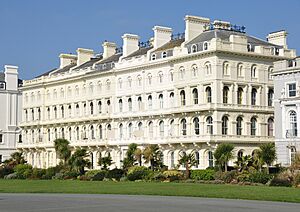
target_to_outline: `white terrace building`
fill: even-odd
[[[277,153],[278,161],[276,161],[284,166],[289,166],[292,162],[295,157],[296,152],[299,152],[300,148],[300,90],[300,58],[298,57],[292,60],[285,60],[274,63],[274,73],[275,99],[274,101],[276,122],[275,127],[275,141]]]
[[[21,129],[19,128],[19,124],[21,120],[22,102],[22,98],[21,93],[19,90],[19,85],[21,85],[21,81],[18,78],[18,67],[14,66],[6,65],[4,72],[0,72],[0,163],[7,159],[9,159],[11,154],[16,151],[16,143],[22,141],[21,134]]]
[[[70,140],[72,147],[86,147],[90,151],[93,168],[97,167],[98,157],[111,154],[115,166],[120,167],[129,144],[135,142],[143,149],[147,144],[158,144],[163,152],[164,164],[173,168],[177,163],[181,152],[194,152],[198,162],[197,168],[205,168],[213,165],[212,153],[218,144],[225,142],[234,144],[236,148],[236,155],[249,154],[262,143],[274,141],[273,130],[274,117],[273,98],[273,83],[270,74],[273,70],[273,61],[295,57],[295,51],[287,49],[285,32],[272,33],[268,35],[268,42],[250,36],[243,32],[244,27],[234,26],[227,22],[219,21],[210,22],[208,18],[185,16],[186,27],[185,35],[172,36],[172,28],[157,26],[153,28],[154,36],[149,42],[143,43],[139,42],[139,35],[123,34],[123,49],[116,49],[116,43],[107,42],[103,44],[103,54],[95,57],[93,50],[79,48],[76,55],[60,54],[60,67],[31,80],[25,81],[23,89],[24,94],[23,119],[22,123],[24,142],[18,145],[18,149],[25,151],[28,162],[38,167],[54,166],[58,163],[53,144],[54,139],[63,137]]]

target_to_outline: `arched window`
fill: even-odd
[[[251,105],[256,105],[256,101],[257,91],[255,88],[252,88],[251,95]]]
[[[48,106],[47,111],[47,115],[49,121],[51,117],[50,116],[50,108]],[[26,112],[27,114],[27,111]]]
[[[152,83],[152,78],[151,74],[148,74],[148,85],[151,85]]]
[[[208,50],[208,42],[204,42],[203,45],[203,50]]]
[[[159,99],[158,97],[159,101],[160,108],[161,110],[164,106],[163,98],[163,94],[159,94]]]
[[[87,113],[87,107],[85,102],[83,105],[83,114],[86,115]]]
[[[228,117],[227,116],[223,116],[222,119],[222,135],[227,135],[228,133]]]
[[[142,109],[142,97],[138,97],[137,102],[138,100],[138,110],[141,111]]]
[[[123,124],[120,124],[119,127],[119,138],[122,139],[123,137]]]
[[[120,78],[118,79],[119,89],[122,89],[122,79]]]
[[[208,61],[206,64],[205,62],[205,71],[206,75],[211,75],[212,74],[211,65]]]
[[[192,68],[192,76],[195,77],[198,75],[198,69],[197,65],[193,65]]]
[[[192,92],[193,98],[193,100],[194,104],[198,104],[198,92],[197,88],[194,88]]]
[[[268,106],[273,106],[273,103],[274,93],[273,89],[269,89],[268,94]]]
[[[73,140],[72,139],[72,130],[70,126],[68,130],[69,137],[69,141]]]
[[[28,121],[28,112],[29,111],[25,110],[25,121]],[[48,107],[48,109],[49,109],[49,108]],[[49,112],[49,114],[50,114],[50,113]],[[50,119],[50,118],[49,117],[49,119]]]
[[[90,130],[91,139],[95,139],[95,137],[94,126],[92,126],[91,125]]]
[[[207,103],[211,103],[212,101],[212,94],[211,87],[207,86],[209,87],[206,87],[206,91],[205,89],[206,93],[206,95]]]
[[[156,60],[156,54],[153,53],[151,56],[151,60]]]
[[[223,103],[226,104],[228,103],[228,98],[229,90],[228,86],[224,86],[223,89]]]
[[[94,88],[94,87],[93,83],[90,83],[89,86],[89,93],[92,94],[93,94]]]
[[[293,146],[292,148],[291,146],[290,153],[290,164],[293,164],[295,161],[297,153],[296,149],[297,148]]]
[[[187,124],[186,119],[182,119],[180,123],[181,125],[181,129],[182,135],[185,135],[183,136],[187,135]]]
[[[158,75],[159,81],[159,83],[163,83],[163,73],[161,72],[160,71]]]
[[[141,86],[142,84],[142,78],[139,74],[137,78],[138,84],[138,86]]]
[[[243,66],[241,63],[237,65],[237,73],[238,77],[243,77],[244,75]]]
[[[243,150],[239,150],[237,154],[237,157],[238,159],[243,157]]]
[[[57,109],[58,108],[54,107],[54,118],[57,119]]]
[[[78,117],[80,114],[79,104],[76,104],[76,113]]]
[[[92,103],[91,101],[90,106],[90,114],[93,115],[94,113],[93,101]]]
[[[68,107],[69,117],[71,117],[72,113],[72,109],[70,104]]]
[[[237,93],[237,104],[241,105],[243,100],[243,89],[240,87],[239,86]]]
[[[251,123],[250,122],[251,126],[251,134],[252,136],[256,135],[256,129],[257,121],[255,117],[252,117],[250,121]]]
[[[174,74],[172,69],[170,72],[170,81],[173,82],[174,80]]]
[[[100,114],[102,111],[102,102],[100,101],[98,101],[98,113]]]
[[[174,103],[175,103],[174,100],[174,94],[172,91],[170,94],[170,107],[174,107],[175,106]]]
[[[123,104],[122,99],[119,99],[119,112],[122,112],[123,110]]]
[[[274,69],[272,68],[274,67],[269,67],[268,72],[268,79],[270,80],[274,79],[273,78],[272,74]]]
[[[197,45],[195,44],[193,44],[191,48],[191,52],[193,53],[197,52]]]
[[[238,117],[236,121],[236,131],[237,135],[242,135],[242,124],[243,120],[242,117]]]
[[[184,67],[180,67],[179,69],[180,79],[184,79],[185,75],[185,71]]]
[[[159,133],[160,137],[164,137],[164,123],[165,122],[161,121],[159,123]]]
[[[142,130],[142,122],[139,122],[138,125],[138,131],[142,132],[143,128]]]
[[[107,80],[106,83],[106,88],[109,92],[110,88],[110,84],[111,84],[110,80]]]
[[[207,133],[211,135],[213,134],[213,120],[211,116],[210,116],[208,117],[207,117],[206,121],[207,129]]]
[[[194,152],[195,156],[195,168],[198,168],[200,164],[200,155],[198,151],[196,151]]]
[[[274,122],[273,118],[269,118],[268,121],[268,136],[274,136]]]
[[[186,105],[185,92],[184,90],[181,90],[180,95],[181,104],[182,106]]]
[[[198,129],[200,129],[199,120],[197,117],[193,119],[194,131],[195,135],[199,135],[200,134],[200,130]]]
[[[38,120],[41,120],[41,111],[39,107],[38,110]]]
[[[55,127],[54,134],[54,138],[57,139],[58,137],[57,129]]]
[[[174,122],[173,118],[170,122],[169,131],[169,136],[172,136],[170,137],[174,136]]]
[[[112,127],[111,129],[111,124],[108,124],[107,127],[107,135],[106,135],[108,140],[109,139],[110,139],[112,135],[111,136]]]
[[[99,138],[102,139],[103,139],[103,132],[102,125],[100,125],[99,128]]]
[[[80,139],[79,132],[80,134],[79,130],[79,127],[76,127],[76,140],[79,140]]]
[[[175,160],[174,153],[173,150],[170,154],[170,167],[173,168],[175,167],[175,162],[174,164]]]
[[[128,87],[131,88],[132,86],[132,78],[130,77],[128,77]]]
[[[162,58],[166,58],[167,56],[167,52],[162,52]]]
[[[132,123],[129,123],[128,128],[128,138],[132,138],[132,134],[133,130]]]
[[[148,133],[150,138],[153,138],[153,123],[151,120],[148,125]]]
[[[130,98],[128,98],[128,110],[131,111],[132,111],[132,99]]]
[[[229,63],[228,62],[224,62],[223,67],[223,75],[226,76],[230,75],[229,67]]]
[[[296,137],[297,135],[297,114],[296,112],[292,110],[291,112],[290,110],[289,117],[289,124],[290,126],[289,125],[290,130],[289,128],[288,132],[291,137]]]
[[[148,109],[152,109],[152,97],[150,94],[148,97]]]
[[[64,118],[65,116],[64,110],[64,106],[61,106],[61,117]]]
[[[48,139],[49,143],[51,140],[51,133],[50,129],[47,130]]]
[[[208,151],[208,163],[209,167],[213,167],[214,165],[214,160],[212,151]]]
[[[32,121],[36,120],[35,119],[34,114],[34,109],[31,110]]]
[[[251,68],[251,78],[256,78],[257,77],[257,73],[255,72],[257,72],[257,68],[256,65],[253,65]]]

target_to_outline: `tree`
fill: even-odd
[[[162,156],[162,152],[159,150],[159,146],[156,144],[150,144],[145,148],[143,152],[143,156],[144,158],[146,163],[149,163],[150,161],[151,170],[153,170],[157,168],[162,167],[163,163],[161,161]]]
[[[66,165],[71,155],[71,149],[69,145],[71,143],[68,140],[64,139],[56,139],[55,141],[54,139],[54,144],[55,150],[59,159],[63,161],[63,165]]]
[[[253,161],[253,167],[254,167],[260,172],[262,171],[262,167],[264,163],[262,160],[261,155],[261,150],[259,149],[255,149],[253,152],[253,157],[252,155]]]
[[[126,153],[126,158],[124,158],[123,163],[123,168],[126,170],[134,165],[135,160],[134,156],[135,152],[137,149],[137,144],[133,143],[131,143],[130,145],[129,143],[128,149]]]
[[[264,164],[266,164],[267,168],[267,172],[269,175],[269,166],[275,161],[276,157],[276,153],[275,144],[273,143],[266,143],[261,145],[260,146],[259,157],[263,163]]]
[[[24,164],[28,162],[24,159],[23,152],[15,152],[11,154],[11,158],[5,161],[4,162],[5,165],[8,165],[13,167],[20,164]]]
[[[110,153],[108,156],[104,157],[100,157],[98,162],[99,166],[102,166],[100,167],[104,170],[108,170],[108,167],[112,165],[113,164],[112,159],[110,155]]]
[[[195,165],[196,165],[197,162],[195,158],[195,154],[194,153],[186,154],[184,151],[184,154],[183,152],[181,156],[180,154],[180,160],[178,161],[179,163],[180,164],[184,166],[186,170],[185,171],[185,177],[187,180],[190,176],[190,168]]]
[[[241,172],[245,170],[248,170],[249,167],[252,166],[253,162],[253,158],[249,155],[244,155],[246,156],[238,157],[237,161],[234,162],[238,168],[239,170],[239,172]]]
[[[214,153],[214,156],[216,160],[217,164],[219,164],[219,165],[222,171],[222,167],[224,167],[226,173],[227,171],[228,163],[233,157],[233,152],[234,146],[231,144],[225,143],[219,144]]]
[[[139,166],[142,166],[142,157],[143,153],[141,149],[139,148],[137,148],[134,153],[134,157],[135,161],[137,161]]]
[[[73,170],[81,174],[82,176],[84,173],[84,168],[87,167],[89,168],[91,165],[90,161],[87,159],[86,158],[88,155],[86,149],[81,149],[79,148],[75,150],[75,151],[72,155],[68,161],[69,164],[71,168],[71,170]]]

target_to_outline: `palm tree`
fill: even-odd
[[[234,146],[231,144],[225,143],[221,143],[223,144],[218,145],[214,153],[214,158],[215,156],[216,162],[220,165],[221,171],[223,166],[225,168],[225,172],[227,172],[228,163],[233,157],[233,152]]]
[[[139,166],[142,166],[142,155],[143,153],[141,149],[139,148],[137,148],[134,153],[134,157],[135,161],[137,161]]]
[[[262,167],[264,163],[262,160],[261,155],[261,150],[259,149],[255,149],[253,152],[253,157],[252,155],[253,161],[253,166],[260,172],[262,171]]]
[[[276,153],[275,144],[273,143],[267,143],[260,145],[260,147],[259,156],[264,164],[266,164],[267,168],[267,172],[269,175],[269,166],[275,161],[276,157]]]
[[[161,167],[162,165],[161,159],[162,157],[162,153],[159,149],[159,146],[156,144],[150,144],[144,149],[143,154],[146,163],[150,163],[151,169],[153,170],[158,167]]]
[[[185,169],[186,169],[185,172],[185,178],[188,179],[190,175],[190,168],[195,165],[196,165],[197,162],[195,158],[195,154],[194,153],[186,154],[184,151],[184,154],[183,152],[181,156],[180,154],[180,158],[179,162],[178,160],[179,164],[184,165]]]
[[[68,140],[64,139],[56,139],[55,141],[54,139],[54,144],[55,150],[59,159],[63,160],[63,164],[66,165],[69,158],[70,158],[71,154],[71,149],[69,145],[71,143]]]
[[[244,170],[248,170],[248,169],[253,163],[253,158],[249,155],[244,155],[246,156],[238,157],[237,161],[234,162],[239,169],[239,172],[242,172]]]
[[[104,157],[100,157],[98,162],[99,166],[101,166],[103,170],[108,170],[108,167],[112,165],[113,164],[112,159],[110,155],[110,153],[108,156]]]
[[[134,156],[135,152],[137,149],[137,144],[133,143],[131,143],[130,145],[129,143],[128,149],[126,153],[126,158],[124,158],[123,163],[123,167],[126,171],[130,166],[131,168],[134,164],[135,160]]]
[[[84,173],[84,168],[87,167],[89,168],[91,164],[89,160],[85,158],[88,156],[86,149],[76,149],[74,153],[72,155],[68,161],[71,168],[73,170],[80,173],[82,176]]]

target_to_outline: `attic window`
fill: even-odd
[[[6,89],[5,86],[5,82],[0,82],[0,89]]]
[[[151,56],[151,60],[155,60],[156,58],[156,54],[152,54]]]
[[[247,47],[248,52],[254,52],[254,49],[250,43],[249,44],[248,42]]]
[[[275,46],[275,55],[277,55],[278,57],[279,53],[279,48],[276,48]]]
[[[102,68],[105,69],[106,69],[106,64],[103,64]]]
[[[203,50],[208,50],[208,42],[204,42],[203,45]]]
[[[192,53],[198,52],[197,51],[197,46],[198,45],[194,44],[192,46]]]
[[[162,52],[162,58],[166,58],[167,56],[167,52]]]

